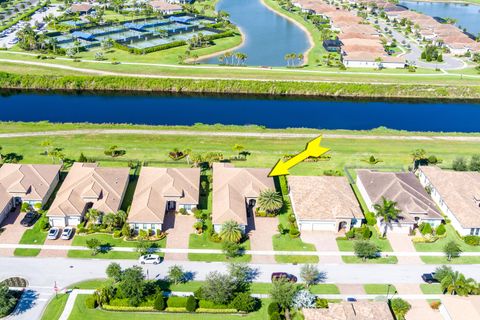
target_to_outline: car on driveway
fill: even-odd
[[[38,213],[34,212],[28,212],[20,222],[22,226],[28,227],[32,226],[35,222],[40,216]]]
[[[435,278],[435,272],[431,273],[428,273],[422,274],[421,278],[422,278],[424,282],[428,283],[429,284],[436,283],[440,282]]]
[[[161,263],[161,259],[159,255],[153,254],[147,254],[149,255],[144,255],[139,258],[140,265],[141,264],[156,264],[154,265]]]
[[[73,227],[65,227],[61,235],[61,239],[64,240],[70,240],[72,236],[74,231]]]
[[[291,282],[296,283],[297,281],[297,277],[294,275],[288,273],[282,272],[274,272],[273,274],[272,272],[271,279],[273,281],[278,280],[284,278]]]
[[[60,233],[60,229],[56,227],[54,227],[50,229],[47,236],[47,239],[52,240],[56,240],[58,237]]]

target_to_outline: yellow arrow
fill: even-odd
[[[307,143],[305,150],[285,162],[280,159],[273,168],[269,174],[269,177],[284,175],[288,175],[289,174],[288,170],[299,163],[310,157],[319,157],[329,151],[330,149],[320,146],[320,144],[322,137],[320,136]]]

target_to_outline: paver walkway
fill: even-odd
[[[336,241],[336,235],[334,232],[324,231],[302,231],[301,236],[302,241],[307,243],[311,243],[315,245],[317,251],[328,252],[338,252],[338,247]],[[341,256],[326,256],[321,258],[320,263],[343,263]]]
[[[416,252],[410,237],[407,234],[391,232],[387,234],[388,241],[389,240],[394,252]],[[405,264],[418,263],[418,264],[422,263],[421,259],[417,256],[398,256],[398,264]]]
[[[272,237],[277,233],[277,228],[278,222],[277,218],[273,218],[251,217],[248,222],[249,229],[247,230],[250,240],[250,246],[252,251],[272,251],[273,249]],[[251,263],[276,263],[274,256],[268,255],[254,255],[252,258]]]
[[[165,215],[164,228],[168,235],[167,236],[166,248],[188,249],[189,245],[189,238],[190,234],[194,231],[193,226],[195,219],[193,215],[174,214],[170,212]],[[165,260],[188,260],[188,253],[165,253]]]
[[[2,230],[0,234],[0,243],[11,244],[18,244],[23,234],[27,228],[21,225],[20,223],[23,218],[24,213],[20,213],[20,207],[14,212],[10,212],[6,218],[1,224],[0,227]],[[13,256],[15,248],[0,248],[0,255],[5,256]]]

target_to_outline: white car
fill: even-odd
[[[60,233],[60,229],[56,227],[54,227],[50,229],[48,233],[47,239],[52,240],[56,240],[58,237]]]
[[[64,240],[70,240],[71,236],[72,237],[74,229],[72,228],[74,227],[65,227],[61,235],[61,239]]]
[[[147,255],[142,256],[139,258],[139,262],[142,264],[159,264],[161,261],[161,257],[155,254],[149,254]]]

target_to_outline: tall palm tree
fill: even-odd
[[[116,222],[118,227],[122,226],[126,221],[127,217],[127,213],[125,211],[121,210],[120,210],[116,213],[115,218],[116,216]]]
[[[98,210],[94,209],[89,209],[86,214],[86,218],[92,223],[96,224],[101,214]]]
[[[277,213],[283,206],[283,201],[282,197],[279,193],[274,190],[270,189],[266,189],[260,193],[258,200],[257,200],[259,208],[266,211],[268,213]]]
[[[443,291],[453,295],[467,296],[475,287],[475,283],[474,279],[470,278],[466,278],[462,273],[456,271],[448,274],[444,277],[440,283]]]
[[[387,233],[388,226],[390,226],[392,222],[398,219],[401,212],[401,210],[396,208],[397,204],[395,201],[388,200],[384,197],[382,197],[382,204],[374,204],[374,208],[376,212],[376,216],[381,219],[381,222],[385,224],[384,230],[383,237],[385,237]]]
[[[223,241],[227,241],[237,243],[241,240],[243,230],[237,222],[232,220],[229,220],[224,223],[219,234],[221,238]]]

